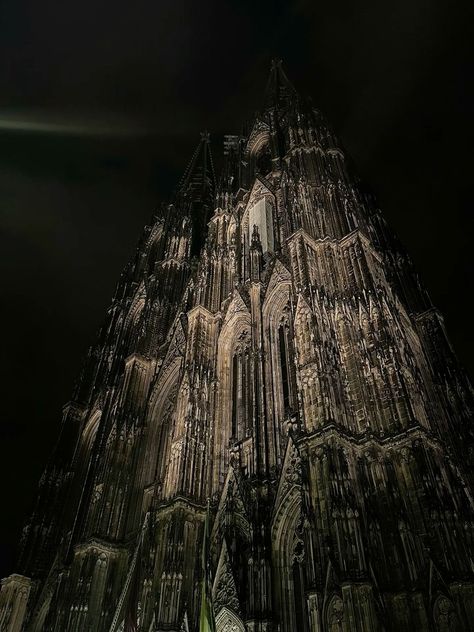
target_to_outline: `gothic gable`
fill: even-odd
[[[297,323],[305,320],[308,316],[312,314],[311,308],[308,302],[301,292],[298,296],[295,313],[295,322]]]
[[[282,516],[286,514],[287,507],[292,503],[295,498],[297,499],[297,504],[301,505],[302,467],[300,454],[293,440],[290,435],[288,441],[274,505],[272,523],[276,528]]]
[[[174,364],[175,360],[183,358],[186,350],[187,332],[184,327],[181,319],[177,318],[171,331],[170,334],[168,345],[163,361],[160,372],[160,374],[165,373],[170,365]]]
[[[243,316],[248,319],[250,318],[250,313],[242,295],[238,290],[234,290],[232,299],[228,305],[226,311],[222,325],[222,330],[233,320]]]
[[[243,482],[239,474],[235,469],[233,465],[230,465],[221,495],[217,512],[213,527],[212,540],[214,540],[216,533],[224,526],[226,513],[231,511],[233,518],[244,533],[248,535],[250,527],[250,519],[247,507],[248,505],[243,488]]]
[[[246,205],[246,209],[244,212],[244,217],[248,214],[248,210],[264,197],[266,196],[270,197],[274,200],[274,195],[270,188],[269,183],[265,181],[261,176],[257,176],[251,189],[249,195]]]
[[[218,613],[216,617],[216,632],[245,632],[246,629],[241,619],[235,615],[232,611],[224,607]]]
[[[213,586],[214,606],[215,612],[219,613],[221,609],[226,608],[236,614],[241,615],[241,609],[235,580],[225,538],[224,538],[215,575]]]
[[[282,262],[279,258],[275,258],[272,263],[272,267],[270,272],[265,294],[265,301],[269,300],[272,296],[272,293],[276,291],[284,291],[288,296],[288,289],[291,283],[291,275],[287,267]]]

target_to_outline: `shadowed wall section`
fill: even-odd
[[[442,318],[429,299],[407,255],[385,223],[380,210],[351,169],[342,146],[321,113],[297,94],[277,61],[273,64],[263,106],[244,134],[226,137],[224,168],[216,183],[208,135],[204,133],[173,199],[146,228],[136,254],[123,273],[96,344],[92,346],[71,402],[66,406],[59,444],[40,482],[38,504],[24,531],[18,573],[2,581],[0,625],[9,632],[111,631],[137,628],[155,632],[197,630],[202,577],[200,556],[207,499],[212,511],[211,562],[215,613],[219,632],[361,632],[470,630],[474,621],[472,465],[472,390],[447,339]]]

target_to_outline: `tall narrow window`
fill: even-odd
[[[285,325],[282,323],[279,328],[279,344],[280,364],[282,380],[283,401],[286,410],[290,405],[290,381],[288,359],[287,337]]]
[[[304,570],[303,563],[296,560],[293,561],[292,569],[294,593],[295,607],[295,616],[298,631],[305,632],[308,626],[308,619],[307,615],[305,591]]]
[[[238,381],[239,359],[238,355],[234,354],[233,358],[232,369],[232,437],[235,438],[237,437],[238,420]]]
[[[231,429],[230,427],[231,435],[234,441],[242,441],[248,433],[249,425],[249,410],[251,413],[253,406],[253,398],[251,384],[251,361],[250,338],[248,330],[244,330],[239,335],[233,350],[230,375],[231,393]]]
[[[250,434],[252,426],[252,418],[253,414],[252,405],[253,400],[252,387],[251,352],[247,349],[244,362],[245,382],[245,405],[243,408],[242,428],[247,436]]]

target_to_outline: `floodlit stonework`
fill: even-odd
[[[201,591],[201,554],[206,504],[210,498],[212,591],[217,632],[293,632],[458,631],[474,629],[472,457],[472,391],[447,339],[440,314],[431,303],[402,247],[388,228],[372,196],[358,183],[341,145],[318,110],[296,94],[278,62],[274,62],[262,110],[244,134],[225,137],[224,165],[219,179],[215,180],[208,135],[203,136],[171,204],[160,209],[141,239],[136,255],[123,272],[98,340],[90,350],[71,402],[66,405],[58,447],[40,482],[37,505],[24,530],[18,573],[2,582],[0,628],[7,631],[196,631]]]

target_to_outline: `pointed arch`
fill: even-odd
[[[305,632],[306,627],[301,628],[301,620],[305,613],[297,613],[298,602],[304,598],[304,585],[300,585],[302,579],[294,565],[300,563],[304,549],[303,541],[296,532],[301,518],[301,492],[294,484],[284,495],[273,521],[272,529],[273,558],[275,562],[276,586],[276,603],[279,610],[282,632],[292,632],[298,630]],[[281,477],[286,476],[284,470]]]
[[[226,607],[222,607],[217,614],[216,619],[216,632],[245,632],[246,630],[245,626],[241,619],[231,610]]]
[[[80,451],[80,456],[78,460],[81,462],[84,461],[87,456],[91,451],[100,422],[102,411],[99,409],[95,409],[84,425],[81,436],[79,453]]]
[[[137,289],[135,294],[132,300],[128,313],[125,319],[125,327],[128,329],[132,329],[136,324],[145,305],[146,292],[144,283],[142,281]]]
[[[262,310],[263,316],[264,340],[266,356],[265,371],[267,406],[267,413],[269,417],[268,432],[268,439],[271,455],[275,455],[276,461],[270,465],[277,465],[281,460],[283,420],[296,410],[297,404],[296,370],[295,357],[296,351],[294,341],[294,324],[291,306],[291,280],[288,270],[277,259],[269,282]]]
[[[229,467],[225,482],[222,490],[218,507],[212,530],[211,541],[220,541],[223,537],[226,526],[226,514],[229,508],[232,507],[232,519],[235,527],[240,531],[243,538],[248,538],[251,530],[251,524],[247,510],[247,504],[242,487],[242,481],[240,477],[240,473],[234,469],[232,463]]]
[[[86,476],[91,462],[91,457],[101,420],[102,410],[96,407],[84,424],[84,425],[78,441],[76,445],[73,460],[74,475],[73,484],[70,493],[79,497],[82,489],[82,482]]]
[[[244,571],[245,571],[246,562],[243,551],[236,550],[237,560],[234,553],[233,560],[231,560],[225,537],[222,545],[213,585],[214,606],[216,613],[223,609],[230,611],[232,614],[237,615],[241,613],[241,607],[234,568],[235,563],[237,562],[237,573],[241,572],[241,576],[237,578],[239,583],[248,579]],[[237,554],[242,553],[241,557]]]
[[[144,442],[145,448],[145,453],[143,462],[145,465],[143,474],[142,485],[144,489],[159,480],[163,480],[165,471],[169,458],[170,441],[172,435],[173,415],[175,410],[182,359],[181,355],[176,355],[165,363],[152,392],[148,411],[146,437]]]
[[[247,145],[247,150],[249,153],[254,155],[258,153],[263,147],[269,143],[270,139],[270,129],[267,123],[261,120],[256,120],[253,127],[252,131],[251,131]]]
[[[215,491],[220,490],[229,466],[229,442],[243,441],[251,432],[253,413],[253,387],[252,378],[253,372],[251,342],[251,321],[248,309],[240,295],[236,292],[233,299],[229,305],[218,340],[217,373],[220,377],[218,384],[216,407],[216,418],[220,426],[215,433],[213,486]]]
[[[145,307],[146,301],[146,291],[144,283],[142,281],[136,291],[129,308],[123,319],[122,334],[122,338],[125,350],[130,350],[133,339],[140,333],[139,321]],[[128,356],[128,351],[124,354]]]

